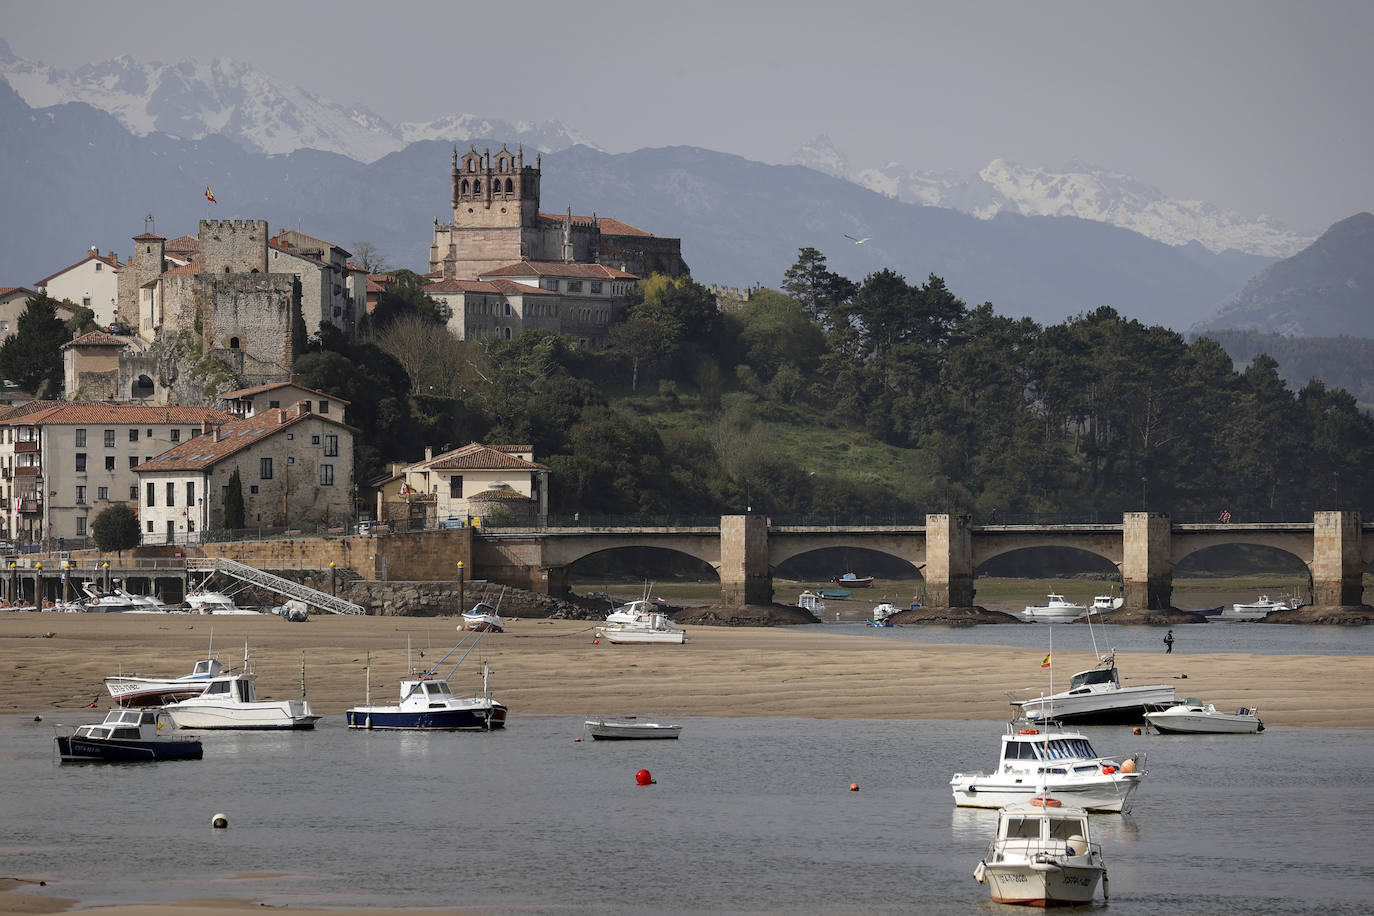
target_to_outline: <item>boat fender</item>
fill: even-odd
[[[42,605],[44,609],[50,609],[54,607],[54,603],[51,601],[44,601]]]
[[[1039,733],[1037,729],[1025,728],[1027,729],[1019,729],[1017,733],[1021,735],[1034,735]]]
[[[212,826],[217,829],[226,829],[228,824],[226,815],[222,813],[216,813],[212,819]]]
[[[1122,763],[1120,768],[1122,773],[1127,774],[1135,773],[1137,769],[1137,765],[1134,757],[1126,760]]]
[[[1108,765],[1104,765],[1102,768],[1102,773],[1105,775],[1110,775],[1114,774],[1117,770],[1116,766]]]

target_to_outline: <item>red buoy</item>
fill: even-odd
[[[859,791],[860,788],[858,783],[851,783],[849,787],[849,791],[855,792]]]
[[[656,783],[649,770],[642,768],[636,772],[635,777],[636,784],[639,786],[645,786]]]

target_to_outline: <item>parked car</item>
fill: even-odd
[[[360,536],[369,536],[373,533],[372,531],[373,523],[369,521],[365,521],[355,525],[355,533]]]

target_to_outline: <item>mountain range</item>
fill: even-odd
[[[843,177],[844,162],[777,166],[689,146],[607,154],[556,121],[533,125],[455,116],[421,124],[393,125],[360,107],[343,108],[231,61],[143,65],[123,57],[64,73],[17,57],[0,41],[0,159],[0,205],[19,227],[0,254],[0,285],[26,285],[78,259],[89,246],[118,251],[155,216],[154,229],[168,236],[192,233],[208,211],[202,192],[210,184],[218,200],[213,216],[268,219],[271,228],[298,228],[344,245],[369,240],[395,265],[425,270],[432,221],[449,219],[448,157],[455,142],[496,149],[503,143],[547,151],[543,157],[542,209],[613,216],[657,234],[680,237],[695,278],[706,283],[777,286],[802,246],[820,248],[832,269],[855,280],[889,266],[915,283],[937,274],[963,299],[1048,323],[1106,304],[1143,321],[1185,328],[1232,300],[1239,289],[1295,242],[1256,230],[1243,245],[1233,220],[1230,244],[1211,236],[1178,246],[1146,236],[1141,215],[1134,230],[1107,221],[1164,205],[1162,194],[1103,170],[1075,172],[1063,181],[996,162],[980,173],[981,186],[949,176],[924,186],[940,206],[916,197],[914,173],[889,169],[907,182],[867,187],[865,175]],[[844,234],[873,240],[857,247]],[[1044,216],[1056,196],[1064,206]]]

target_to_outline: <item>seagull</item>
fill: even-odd
[[[844,234],[844,237],[852,240],[855,245],[861,245],[872,239],[870,237],[860,238],[856,238],[848,234]]]

